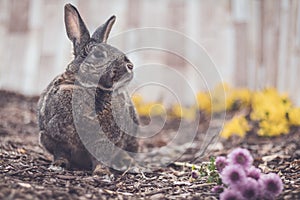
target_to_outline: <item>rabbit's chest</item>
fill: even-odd
[[[131,108],[131,102],[127,94],[126,93],[122,93],[115,96],[113,96],[111,105],[112,109],[112,115],[114,123],[122,130],[125,132],[131,132],[131,126],[133,122],[130,110]]]
[[[132,124],[133,122],[130,111],[131,101],[128,94],[118,93],[116,94],[112,94],[108,101],[103,101],[105,95],[101,95],[102,101],[98,101],[101,105],[96,105],[96,111],[101,129],[109,139],[111,141],[114,143],[119,143],[122,139],[125,133],[130,133],[134,132]]]
[[[114,115],[115,115],[114,117],[118,118],[122,118],[124,119],[130,117],[130,112],[131,102],[127,94],[123,93],[120,94],[115,95],[113,95],[111,103],[112,110]]]

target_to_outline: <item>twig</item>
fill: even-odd
[[[195,184],[190,186],[189,188],[194,189],[207,186],[216,185],[216,183],[205,183],[201,184]]]
[[[209,162],[202,162],[202,165],[197,165],[184,162],[174,162],[175,167],[176,166],[180,166],[185,167],[194,168],[200,170],[198,169],[202,169],[202,167],[209,164]]]
[[[128,172],[131,168],[129,166],[122,174],[120,178],[124,177]]]
[[[162,189],[149,192],[144,194],[146,196],[151,196],[157,194],[162,193],[170,189],[172,189],[172,187],[165,187],[167,188],[162,188]]]
[[[19,173],[25,172],[31,170],[31,169],[35,169],[38,167],[35,166],[34,166],[27,168],[23,169],[13,172],[6,174],[10,176],[15,175]]]
[[[123,192],[118,192],[106,189],[103,189],[101,190],[109,194],[113,194],[117,195],[120,194],[126,196],[133,196],[134,194],[133,193]]]

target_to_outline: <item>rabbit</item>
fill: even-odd
[[[133,77],[133,65],[123,52],[107,44],[107,40],[112,27],[116,19],[115,15],[111,17],[90,36],[89,32],[77,9],[72,4],[66,4],[64,8],[64,18],[67,35],[73,44],[74,58],[67,67],[65,72],[54,79],[42,93],[38,102],[38,118],[40,142],[47,151],[52,154],[54,158],[53,165],[56,166],[69,169],[76,169],[91,170],[96,174],[105,174],[110,173],[112,164],[116,164],[123,156],[122,152],[127,152],[129,157],[138,152],[139,144],[136,137],[138,130],[139,121],[131,99],[127,90],[127,86]]]

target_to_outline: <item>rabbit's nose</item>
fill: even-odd
[[[132,63],[128,63],[127,62],[126,67],[129,71],[133,70],[133,64]]]

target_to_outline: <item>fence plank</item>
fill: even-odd
[[[91,31],[91,32],[113,14],[117,15],[117,21],[112,31],[112,36],[128,29],[139,27],[159,27],[173,29],[189,36],[198,43],[204,46],[215,63],[225,81],[241,86],[247,86],[253,88],[262,88],[266,86],[276,86],[282,91],[289,91],[300,104],[300,90],[299,86],[300,60],[300,2],[296,0],[274,0],[254,1],[248,0],[200,1],[192,0],[187,2],[170,0],[164,1],[154,0],[150,2],[146,0],[137,1],[131,0],[113,0],[109,2],[102,0],[98,1],[88,0],[69,0],[76,5]],[[65,34],[63,18],[63,7],[67,0],[54,0],[50,1],[40,0],[1,0],[0,8],[0,87],[14,90],[29,94],[38,94],[54,76],[63,71],[71,57],[71,44]],[[195,79],[191,70],[187,70],[188,66],[182,59],[176,59],[172,55],[150,51],[135,54],[132,59],[139,64],[148,63],[153,61],[175,67],[191,79]],[[134,35],[126,41],[113,41],[116,47],[127,50],[135,47],[137,43],[148,38],[157,40],[163,44],[167,39],[159,36],[145,34],[142,39]],[[171,47],[184,49],[185,54],[193,54],[194,58],[198,56],[197,52],[190,52],[183,39],[167,44]],[[193,80],[194,88],[202,81]],[[216,77],[204,77],[210,81]],[[162,79],[166,76],[162,74]]]
[[[10,12],[9,31],[9,32],[14,33],[23,33],[27,31],[28,31],[28,16],[29,0],[17,1],[19,0],[12,0],[10,2],[11,4],[10,8],[11,8]]]

